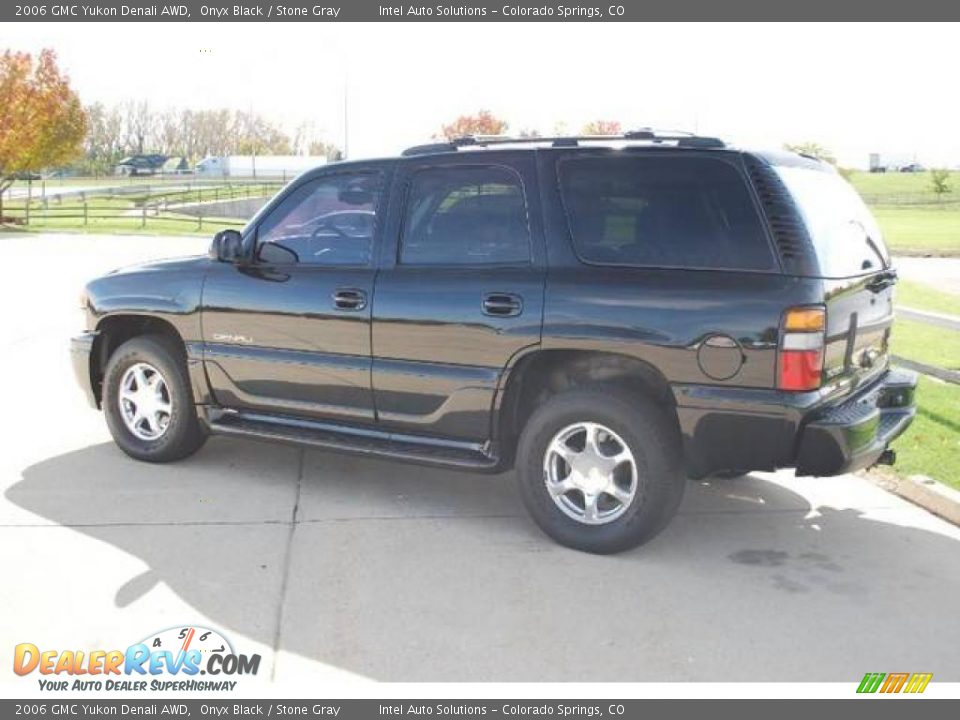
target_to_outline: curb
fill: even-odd
[[[905,318],[921,322],[927,324],[946,328],[952,330],[960,330],[960,317],[953,315],[943,313],[921,310],[905,306],[897,306],[895,309],[896,314]]]
[[[867,476],[874,484],[909,501],[955,525],[960,526],[960,493],[926,476],[920,475],[915,475],[905,478],[884,474],[880,475],[871,473]]]

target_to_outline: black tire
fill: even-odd
[[[146,335],[131,339],[116,349],[108,361],[103,383],[102,407],[113,439],[123,452],[138,460],[157,463],[176,461],[192,455],[204,444],[207,436],[198,418],[187,370],[184,352],[179,343],[161,335]],[[139,363],[145,363],[157,369],[164,379],[171,408],[166,428],[156,440],[143,439],[132,432],[124,419],[119,397],[120,384],[127,370]]]
[[[653,402],[643,397],[603,387],[567,391],[554,396],[534,412],[524,427],[519,443],[516,467],[520,491],[527,510],[539,527],[558,543],[578,550],[600,554],[610,554],[634,548],[650,540],[666,526],[676,513],[683,496],[686,480],[682,472],[679,434],[675,423]],[[633,454],[637,469],[637,489],[631,501],[618,517],[605,524],[589,525],[568,516],[555,503],[544,482],[544,458],[549,444],[557,433],[569,425],[582,422],[600,423],[619,435]]]

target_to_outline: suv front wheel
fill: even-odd
[[[678,432],[663,412],[641,396],[601,388],[566,391],[551,398],[530,417],[520,438],[517,466],[518,482],[527,511],[544,532],[563,545],[592,553],[613,553],[638,546],[655,536],[674,516],[682,498],[685,482],[681,469]]]
[[[150,462],[168,462],[190,456],[204,444],[206,435],[198,420],[182,350],[171,340],[159,334],[133,338],[119,346],[110,358],[104,375],[102,405],[110,432],[118,446],[131,457]]]

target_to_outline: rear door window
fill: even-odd
[[[413,175],[409,189],[399,261],[404,264],[425,265],[525,264],[531,261],[531,244],[524,190],[520,177],[511,169],[500,166],[455,166],[420,170]]]
[[[795,166],[775,166],[777,172],[793,197],[803,217],[816,252],[821,276],[831,278],[842,278],[876,272],[889,266],[890,260],[879,227],[859,195],[850,184],[835,172]]]
[[[559,163],[560,188],[576,252],[584,262],[597,264],[698,269],[729,269],[768,271],[776,269],[776,260],[756,206],[741,174],[735,167],[721,160],[702,157],[620,157],[567,158]]]

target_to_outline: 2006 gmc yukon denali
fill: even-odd
[[[717,139],[642,131],[615,138],[556,138],[531,141],[475,137],[410,149],[397,159],[336,163],[301,175],[263,208],[242,232],[226,230],[216,235],[208,256],[160,262],[113,272],[86,285],[86,333],[72,341],[75,369],[92,405],[102,407],[115,442],[134,458],[154,462],[176,461],[198,450],[209,434],[282,441],[459,469],[498,471],[514,466],[525,505],[539,527],[560,543],[591,552],[616,552],[645,542],[665,526],[680,504],[686,477],[792,467],[801,475],[830,476],[895,459],[887,447],[913,420],[915,375],[888,367],[894,272],[876,224],[856,193],[830,166],[805,156],[732,150]]]

